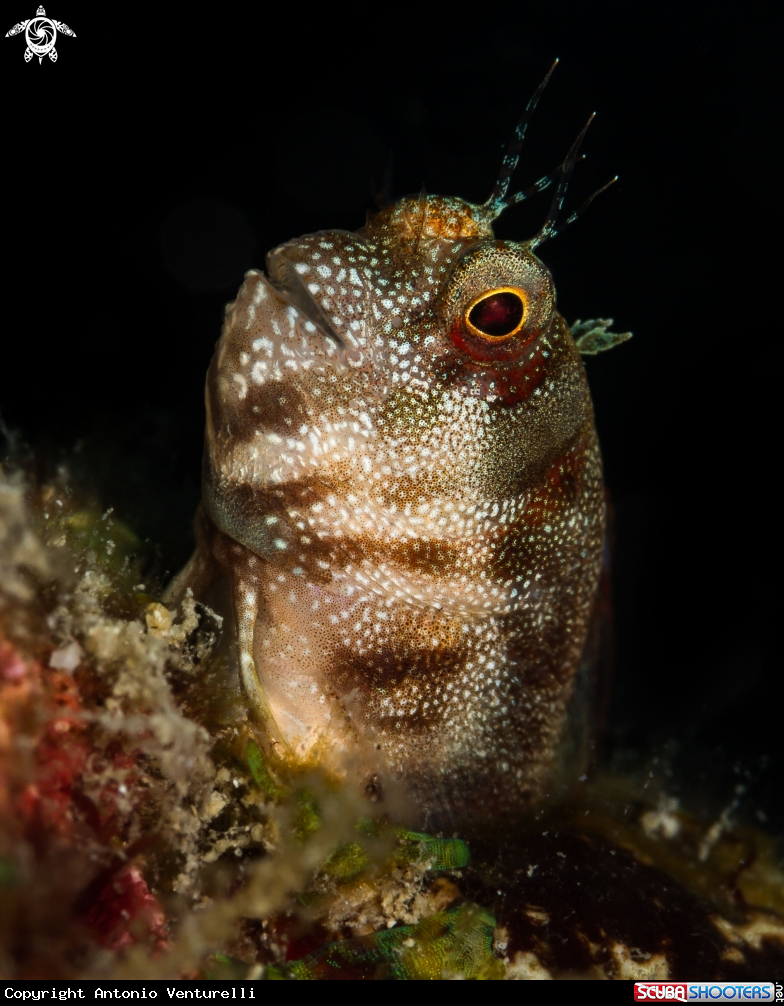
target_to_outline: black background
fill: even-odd
[[[58,38],[59,61],[24,64],[22,36],[2,41],[5,104],[4,323],[0,361],[0,409],[6,424],[22,433],[44,467],[63,463],[159,550],[161,569],[175,570],[189,555],[201,455],[203,380],[223,314],[247,267],[262,266],[266,250],[289,237],[322,228],[357,228],[390,163],[394,195],[426,189],[479,201],[487,197],[516,116],[556,55],[562,60],[532,122],[517,185],[527,185],[559,162],[590,111],[598,111],[568,198],[573,207],[617,172],[621,179],[574,227],[539,251],[554,274],[566,319],[613,316],[635,339],[587,363],[615,512],[616,669],[607,751],[635,753],[669,788],[720,807],[740,780],[750,786],[742,807],[783,826],[780,539],[781,265],[782,21],[774,3],[595,4],[513,3],[457,8],[334,6],[315,17],[311,6],[221,4],[215,9],[83,7],[68,0],[48,0],[47,13],[70,24],[78,38]],[[523,240],[539,228],[549,204],[546,194],[505,215],[499,235]],[[33,16],[34,0],[5,6],[7,23]]]

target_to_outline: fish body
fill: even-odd
[[[429,823],[469,821],[474,815],[528,805],[547,791],[572,730],[574,705],[600,573],[605,527],[602,471],[591,400],[578,345],[558,312],[552,276],[529,244],[496,240],[490,210],[457,199],[423,195],[405,198],[371,216],[360,232],[326,231],[289,241],[268,253],[267,272],[251,271],[231,305],[206,381],[207,416],[200,549],[177,584],[199,590],[220,571],[231,579],[242,688],[278,754],[340,772],[372,793],[397,780]]]

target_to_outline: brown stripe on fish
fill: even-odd
[[[356,724],[376,730],[405,730],[412,733],[433,729],[445,719],[449,712],[445,689],[446,683],[463,670],[471,654],[467,645],[455,647],[407,647],[399,636],[380,649],[361,655],[348,648],[337,652],[330,666],[330,679],[337,691],[344,696],[342,702],[352,713]]]
[[[559,575],[566,575],[570,566],[567,557],[571,552],[581,556],[584,562],[586,550],[593,552],[600,550],[603,529],[601,500],[602,494],[600,463],[596,444],[581,442],[556,460],[548,470],[543,484],[533,489],[524,509],[520,511],[506,536],[492,541],[492,558],[488,570],[491,576],[502,581],[530,572],[546,573],[548,561],[559,568]]]
[[[289,437],[310,414],[304,398],[293,382],[271,382],[258,386],[251,385],[248,390],[248,399],[247,406],[250,411],[249,417],[254,423],[255,429],[262,433],[270,432]]]

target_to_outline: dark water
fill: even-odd
[[[293,235],[322,228],[356,229],[390,165],[394,195],[421,189],[478,200],[486,199],[514,119],[556,54],[562,60],[530,129],[518,184],[528,184],[560,161],[591,110],[598,112],[569,196],[574,206],[616,172],[622,179],[573,228],[540,251],[553,272],[566,319],[612,316],[636,335],[631,343],[588,363],[615,512],[616,667],[605,752],[709,814],[739,797],[738,813],[778,831],[784,828],[779,540],[781,255],[781,21],[774,4],[588,5],[579,13],[557,4],[510,5],[495,24],[483,10],[450,22],[376,7],[311,16],[232,4],[198,17],[184,9],[155,21],[129,19],[121,8],[57,11],[78,34],[58,41],[59,61],[25,64],[21,38],[4,40],[6,113],[4,327],[0,384],[1,415],[35,447],[42,467],[63,461],[158,550],[160,571],[175,570],[189,556],[201,452],[203,379],[223,313],[246,268],[262,264],[264,251]],[[544,195],[503,218],[500,236],[523,239],[539,228],[549,202]]]

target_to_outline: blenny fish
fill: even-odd
[[[578,216],[560,217],[584,128],[561,167],[524,192],[507,195],[528,122],[549,74],[519,121],[493,193],[484,205],[422,193],[384,206],[357,232],[325,231],[288,241],[267,254],[267,272],[250,270],[227,316],[206,381],[206,440],[197,553],[169,591],[174,600],[190,586],[198,599],[219,576],[230,580],[241,687],[277,756],[323,765],[377,795],[388,784],[402,785],[427,822],[461,822],[488,811],[527,806],[546,791],[570,737],[606,537],[602,469],[591,400],[581,357],[629,337],[609,332],[610,320],[568,325],[557,310],[553,278],[534,250]],[[495,239],[492,224],[504,209],[552,184],[556,186],[549,216],[536,237],[520,243]]]

